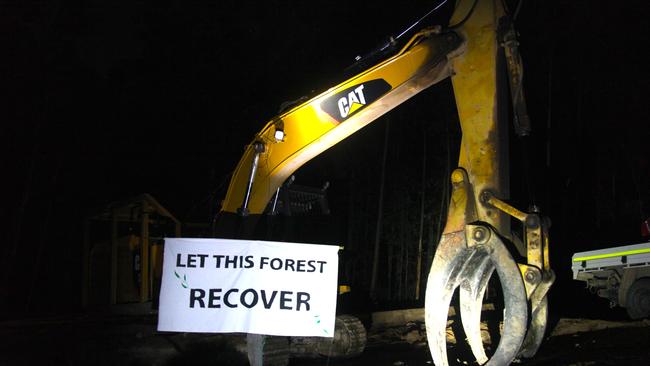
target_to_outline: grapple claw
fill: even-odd
[[[436,253],[428,280],[425,304],[425,314],[427,326],[427,334],[434,362],[438,366],[448,366],[445,333],[448,309],[453,293],[457,287],[461,286],[461,313],[468,311],[468,315],[461,315],[466,334],[478,363],[493,366],[510,364],[517,355],[526,334],[528,310],[525,288],[518,268],[510,254],[498,237],[489,227],[482,227],[491,233],[485,243],[477,245],[473,242],[468,243],[464,231],[444,234]],[[491,274],[496,269],[499,276],[504,295],[504,330],[497,349],[489,360],[483,348],[480,332],[480,313],[482,297]]]
[[[528,293],[520,269],[494,228],[478,219],[474,194],[466,173],[463,169],[457,169],[451,174],[452,190],[446,225],[431,267],[427,284],[425,304],[425,318],[429,345],[435,366],[448,366],[446,343],[446,332],[448,309],[455,290],[460,286],[460,315],[467,340],[478,363],[482,365],[495,366],[509,365],[517,356],[531,357],[538,349],[545,331],[547,314],[547,304],[546,295],[555,277],[548,267],[545,249],[538,246],[541,238],[545,237],[534,220],[527,220],[528,227],[532,230],[530,240],[535,241],[538,252],[533,253],[534,262],[531,266],[521,265],[539,275],[527,277]],[[489,358],[483,346],[480,325],[483,298],[490,279],[495,270],[500,280],[504,303],[503,328],[497,348]],[[491,199],[488,203],[495,202],[518,218],[527,219],[526,215],[502,202]],[[531,305],[531,320],[530,329],[528,333],[529,300]],[[543,261],[544,266],[538,264]]]

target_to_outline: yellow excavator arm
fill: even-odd
[[[499,0],[462,0],[457,2],[449,27],[425,28],[416,33],[395,54],[311,99],[275,117],[254,137],[237,166],[222,205],[222,213],[244,216],[262,213],[277,190],[290,175],[309,160],[336,144],[418,93],[446,77],[451,77],[462,133],[458,167],[451,175],[452,192],[445,229],[438,245],[427,283],[425,310],[428,341],[436,366],[447,365],[446,330],[448,309],[454,290],[460,289],[461,318],[468,341],[478,364],[508,365],[517,357],[533,357],[545,333],[547,314],[547,293],[554,279],[548,258],[548,232],[545,220],[536,212],[526,213],[507,204],[508,188],[506,139],[508,128],[503,125],[502,110],[498,91],[509,86],[516,130],[523,137],[529,130],[521,84],[521,66],[514,29]],[[498,346],[490,356],[484,351],[480,331],[481,304],[489,280],[494,272],[498,272],[505,303],[503,332]],[[519,240],[510,233],[510,221],[521,221],[522,232]],[[513,242],[519,253],[512,253],[503,240]]]
[[[222,212],[245,214],[261,214],[279,186],[295,171],[308,161],[433,84],[449,76],[448,54],[460,45],[460,38],[453,32],[441,34],[439,28],[423,29],[414,35],[397,54],[349,79],[296,107],[274,118],[259,132],[248,146],[235,170],[222,205]]]

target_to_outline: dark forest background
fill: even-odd
[[[255,132],[276,113],[281,103],[328,87],[352,61],[433,8],[433,1],[374,2],[284,1],[172,1],[115,3],[101,0],[56,2],[3,2],[0,14],[0,79],[2,83],[0,138],[5,152],[0,160],[3,178],[0,249],[0,307],[4,318],[71,313],[80,310],[82,223],[87,214],[111,202],[148,192],[184,223],[210,223],[226,190],[228,177]],[[552,220],[552,264],[558,276],[551,302],[557,314],[579,316],[609,312],[606,301],[591,295],[571,280],[570,257],[573,252],[641,242],[640,223],[650,216],[650,159],[647,92],[648,84],[648,24],[641,6],[631,2],[579,1],[525,1],[516,22],[526,69],[524,79],[529,110],[534,126],[532,177],[537,203]],[[297,183],[320,186],[329,181],[330,216],[316,220],[311,233],[327,233],[303,240],[344,244],[349,255],[344,266],[358,288],[367,289],[376,230],[383,152],[386,156],[380,249],[379,308],[416,306],[414,285],[417,244],[422,239],[426,269],[442,225],[448,172],[455,166],[459,136],[450,82],[444,82],[427,90],[295,172]],[[513,166],[513,200],[524,205],[521,170]],[[432,21],[444,22],[450,10],[448,5]],[[515,157],[518,142],[513,139],[511,148]],[[578,305],[588,300],[588,309]]]

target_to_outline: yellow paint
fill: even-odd
[[[444,233],[445,234],[456,232],[463,231],[468,221],[467,215],[474,215],[473,204],[470,204],[470,199],[471,189],[468,183],[468,179],[466,173],[461,169],[455,169],[451,175],[452,191]],[[474,221],[470,219],[469,221]]]
[[[550,270],[551,268],[550,264],[549,249],[549,242],[550,244],[548,229],[546,226],[543,229],[543,237],[544,235],[543,241],[544,245],[543,249],[543,253],[544,259],[543,258],[544,268],[546,270]]]
[[[517,263],[518,267],[523,279],[526,279],[525,278],[525,276],[526,272],[530,270],[539,272],[539,268],[531,266],[525,264]],[[529,281],[523,280],[528,300],[531,296],[533,292],[539,285],[540,284],[532,284]]]
[[[351,115],[355,112],[360,108],[364,106],[363,105],[359,103],[352,103],[354,104],[350,107],[349,114]]]
[[[453,59],[452,65],[454,74],[452,80],[462,133],[461,148],[458,165],[466,170],[474,190],[477,194],[485,189],[490,189],[497,197],[503,197],[501,190],[502,179],[498,157],[500,147],[497,140],[496,87],[496,60],[498,44],[496,39],[497,9],[492,1],[479,1],[472,15],[460,28],[460,32],[466,40],[465,51],[458,57]],[[482,205],[478,205],[477,213],[480,220],[490,223],[500,232],[507,232],[504,228],[504,215],[490,214]],[[466,0],[457,12],[456,21],[466,14],[464,10],[473,2]]]
[[[626,256],[646,253],[650,253],[650,248],[645,249],[640,249],[620,252],[604,254],[589,256],[574,258],[573,262],[587,261],[590,260],[610,258],[615,257],[622,256]]]
[[[270,121],[255,137],[253,141],[262,141],[265,146],[265,152],[261,154],[252,190],[248,208],[251,214],[261,213],[279,186],[296,170],[306,162],[365,126],[429,85],[419,80],[434,68],[435,44],[427,38],[428,30],[417,34],[394,56],[279,116]],[[360,105],[351,106],[350,117],[342,123],[338,122],[321,109],[320,104],[329,97],[349,88],[374,79],[383,79],[391,86],[391,90],[383,97],[359,110]],[[235,213],[242,204],[254,155],[252,144],[247,147],[235,170],[222,206],[222,211]],[[285,138],[283,142],[276,142],[274,136],[274,122],[281,120],[284,126]],[[407,88],[401,87],[408,84]]]
[[[339,288],[339,294],[343,294],[351,292],[351,287],[348,285],[340,285]]]
[[[527,214],[523,212],[501,200],[493,196],[490,196],[488,203],[493,206],[497,208],[501,211],[518,220],[523,223],[525,221]]]
[[[538,268],[543,268],[544,264],[544,245],[548,244],[545,243],[542,235],[542,231],[541,227],[533,230],[528,229],[526,233],[527,254],[527,258],[528,264],[532,265]],[[537,245],[533,245],[534,242]]]

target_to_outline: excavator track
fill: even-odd
[[[367,332],[361,321],[357,318],[351,315],[338,315],[335,321],[335,330],[333,338],[299,337],[291,337],[291,354],[295,357],[303,357],[316,358],[320,357],[343,358],[352,358],[361,355],[365,349],[367,341]]]
[[[350,315],[341,315],[336,317],[335,330],[335,334],[330,342],[322,342],[319,344],[318,353],[323,356],[341,358],[348,358],[358,356],[364,351],[367,341],[367,333],[365,328],[359,319]]]
[[[248,356],[250,365],[255,366],[288,366],[291,353],[289,337],[269,336],[253,334],[249,334],[247,338],[248,348]]]

